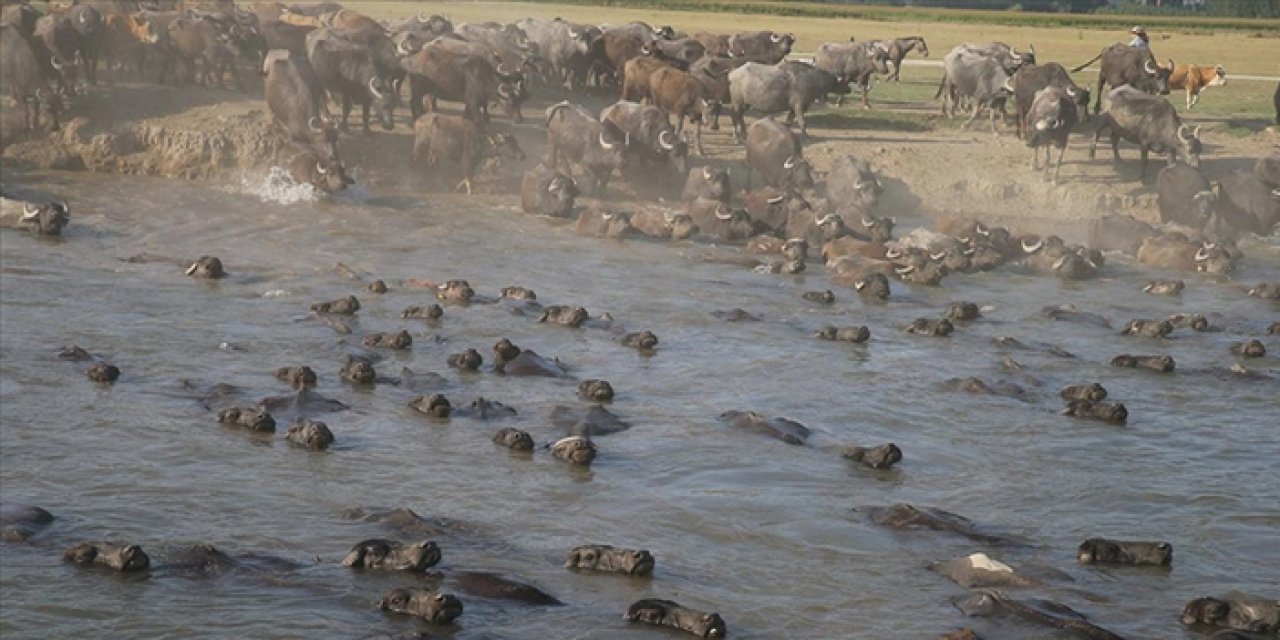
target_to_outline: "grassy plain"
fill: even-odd
[[[448,14],[455,22],[494,20],[507,23],[527,16],[554,17],[594,24],[642,20],[655,24],[670,24],[686,32],[710,31],[724,33],[768,28],[797,35],[796,55],[812,52],[820,43],[916,35],[925,37],[931,48],[931,61],[939,61],[951,47],[962,42],[1000,40],[1024,47],[1034,42],[1040,62],[1057,61],[1071,68],[1093,57],[1105,46],[1128,38],[1123,27],[1115,28],[1115,16],[1084,16],[1099,24],[1086,27],[1055,27],[997,23],[1008,20],[1004,13],[963,11],[908,11],[882,7],[856,7],[871,13],[872,19],[842,17],[837,14],[849,5],[814,5],[807,3],[779,3],[782,9],[806,7],[832,11],[832,17],[772,15],[601,5],[512,2],[423,2],[363,2],[350,4],[379,19],[423,12]],[[1259,30],[1208,29],[1213,19],[1200,20],[1195,28],[1156,29],[1152,20],[1125,18],[1146,24],[1153,37],[1153,47],[1160,58],[1206,65],[1223,64],[1228,73],[1228,85],[1207,90],[1192,116],[1245,129],[1258,129],[1274,120],[1272,101],[1276,81],[1232,80],[1233,75],[1280,77],[1280,37],[1275,37],[1280,21],[1256,21]],[[933,107],[932,96],[942,69],[932,66],[905,65],[900,86],[879,84],[872,90],[872,104],[911,107],[922,114]],[[1077,82],[1088,85],[1096,83],[1096,71],[1086,70],[1076,75]],[[1167,19],[1171,26],[1189,23],[1187,18]],[[1171,98],[1181,111],[1185,102],[1180,95]],[[727,3],[711,2],[706,6],[722,10]],[[979,23],[977,18],[986,16],[992,23]],[[938,20],[947,17],[957,18],[953,23]],[[908,60],[922,60],[915,52]],[[680,7],[698,4],[684,1]]]

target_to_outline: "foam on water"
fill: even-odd
[[[246,176],[241,179],[240,192],[258,197],[265,202],[274,202],[287,205],[303,202],[315,202],[322,198],[324,194],[309,183],[300,183],[294,180],[285,168],[272,166],[266,175],[260,178],[255,176]]]

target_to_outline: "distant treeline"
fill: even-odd
[[[1089,10],[1053,9],[1034,10],[1030,8],[1055,4],[1053,0],[1026,0],[1019,2],[988,0],[874,0],[870,2],[799,0],[523,0],[530,2],[595,6],[611,6],[654,10],[789,16],[823,19],[850,19],[872,21],[905,21],[1040,27],[1062,27],[1124,31],[1133,24],[1133,15],[1108,11],[1095,7]],[[1277,9],[1280,0],[1207,0],[1208,6],[1205,10],[1185,13],[1171,9],[1162,14],[1144,14],[1142,22],[1147,28],[1169,31],[1205,31],[1226,30],[1251,32],[1260,37],[1280,37],[1280,13]],[[1255,7],[1256,12],[1240,17],[1215,12],[1222,10],[1216,3],[1234,6],[1243,12],[1247,5]],[[1059,5],[1073,6],[1090,0],[1056,0]],[[959,8],[960,3],[975,3],[986,8]],[[928,2],[944,6],[925,6]]]
[[[1113,6],[1108,0],[826,0],[838,4],[955,9],[1045,12],[1096,13],[1115,15],[1155,15],[1188,16],[1202,15],[1241,18],[1280,18],[1280,0],[1207,0],[1193,4],[1185,4],[1180,0],[1149,1],[1125,0]]]

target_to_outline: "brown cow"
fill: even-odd
[[[505,157],[520,160],[525,158],[514,137],[508,134],[487,134],[474,122],[455,116],[436,114],[424,114],[414,123],[415,137],[412,160],[415,165],[424,162],[428,167],[435,168],[441,161],[460,164],[462,179],[454,189],[465,189],[468,195],[472,194],[472,181],[479,164],[487,158]]]
[[[729,35],[706,32],[699,32],[694,35],[694,39],[703,45],[706,56],[723,57],[728,57],[730,52]]]
[[[659,70],[670,66],[669,64],[653,57],[643,56],[637,56],[625,62],[622,75],[620,100],[638,102],[644,104],[651,104],[651,98],[650,77]]]
[[[645,41],[639,37],[623,31],[611,30],[604,32],[599,40],[592,47],[599,47],[603,60],[612,68],[619,86],[625,86],[625,65],[627,61],[643,55],[642,51]]]
[[[672,67],[662,67],[649,75],[649,96],[653,104],[677,118],[676,130],[677,136],[683,132],[684,121],[687,116],[695,126],[695,140],[699,154],[706,155],[703,148],[701,134],[703,125],[712,119],[720,106],[720,101],[708,95],[705,85],[689,73]]]
[[[1200,93],[1204,88],[1216,86],[1224,86],[1227,82],[1225,69],[1221,64],[1213,68],[1184,63],[1174,65],[1173,70],[1168,79],[1168,85],[1171,90],[1180,89],[1185,89],[1187,109],[1191,110],[1198,102]]]

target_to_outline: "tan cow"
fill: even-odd
[[[1185,89],[1187,98],[1187,109],[1191,110],[1198,102],[1200,92],[1205,88],[1215,86],[1222,86],[1226,84],[1226,74],[1223,65],[1217,65],[1213,68],[1203,67],[1192,64],[1176,64],[1168,80],[1170,90]]]

